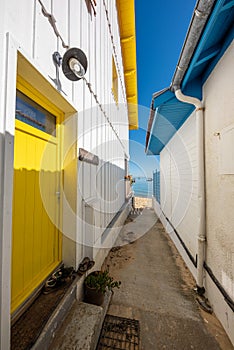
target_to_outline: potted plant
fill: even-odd
[[[108,270],[104,270],[106,271],[95,271],[90,274],[85,278],[84,283],[84,288],[85,302],[92,303],[90,304],[100,305],[103,303],[104,299],[105,292],[108,290],[113,291],[114,288],[119,288],[121,283],[120,281],[114,281],[113,277],[110,276]]]

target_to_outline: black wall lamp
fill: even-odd
[[[81,50],[77,48],[69,48],[65,53],[63,57],[61,57],[60,53],[56,51],[57,52],[54,52],[52,56],[56,69],[56,78],[54,79],[49,76],[52,81],[56,84],[58,90],[63,92],[66,95],[64,91],[62,90],[62,86],[59,77],[59,69],[62,64],[62,70],[67,79],[71,80],[72,81],[77,81],[83,78],[87,70],[88,62],[87,63],[87,58],[84,52]]]
[[[82,79],[86,73],[88,64],[86,55],[83,51],[77,48],[71,48],[67,50],[62,59],[62,69],[64,74],[69,80],[76,81]]]

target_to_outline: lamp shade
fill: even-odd
[[[71,48],[66,51],[66,52],[63,57],[62,62],[62,69],[64,74],[69,80],[76,81],[81,79],[85,73],[86,73],[88,64],[86,55],[85,54],[81,49],[77,48]],[[78,62],[75,65],[74,62]],[[78,67],[78,70],[74,69]]]

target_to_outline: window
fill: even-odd
[[[49,134],[53,134],[55,137],[56,127],[56,117],[50,113],[42,107],[35,102],[19,91],[17,89],[16,98],[16,111],[15,118],[25,123],[45,132]]]
[[[114,99],[116,103],[117,105],[118,103],[118,78],[116,66],[114,59],[114,57],[112,57],[112,91]]]

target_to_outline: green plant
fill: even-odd
[[[104,270],[106,271],[96,271],[92,273],[85,278],[85,284],[90,288],[95,289],[95,290],[104,294],[106,290],[107,289],[112,291],[115,288],[119,288],[121,284],[121,281],[114,281],[113,277],[110,276],[108,270]]]

